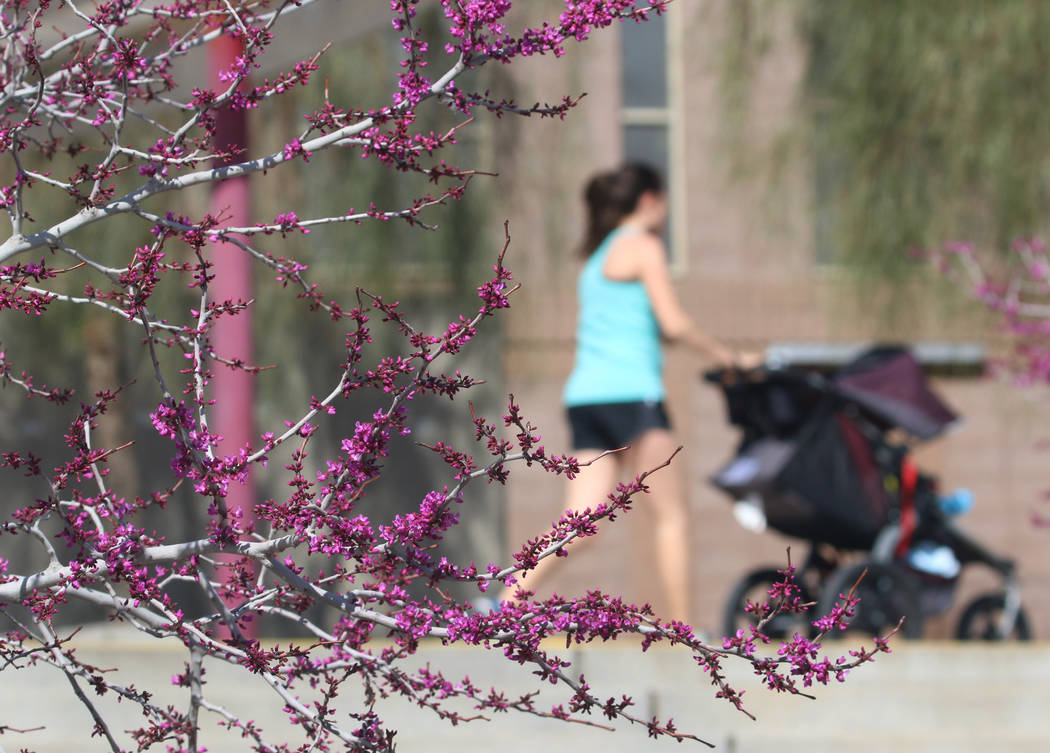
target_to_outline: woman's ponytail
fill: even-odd
[[[580,250],[586,258],[594,252],[608,234],[619,225],[622,220],[636,209],[640,197],[648,191],[663,191],[663,183],[659,173],[651,166],[632,162],[614,170],[596,175],[589,180],[584,191],[587,219],[587,231]]]

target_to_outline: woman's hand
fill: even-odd
[[[762,353],[754,351],[739,351],[733,354],[732,368],[743,370],[750,370],[755,369],[763,365],[765,360]]]

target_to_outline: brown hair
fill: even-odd
[[[587,184],[584,193],[587,215],[587,231],[580,250],[586,258],[594,252],[608,234],[619,225],[622,220],[636,209],[640,196],[649,191],[663,192],[663,181],[658,171],[650,166],[639,163],[630,163],[613,170],[595,175]]]

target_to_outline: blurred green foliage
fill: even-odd
[[[902,273],[907,250],[953,239],[968,239],[989,247],[1005,248],[1011,238],[1045,231],[1050,153],[1050,6],[1042,0],[879,0],[790,0],[785,4],[762,0],[735,0],[727,4],[727,34],[721,60],[725,115],[732,123],[748,117],[755,68],[785,28],[801,43],[807,64],[797,99],[799,123],[783,124],[793,143],[792,153],[809,161],[812,179],[817,261],[845,263],[861,272],[892,278]],[[791,23],[774,28],[785,12],[793,17]]]

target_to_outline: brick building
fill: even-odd
[[[939,475],[945,487],[970,487],[978,504],[960,523],[993,551],[1019,559],[1026,604],[1037,636],[1050,634],[1050,534],[1029,522],[1050,483],[1050,455],[1038,444],[1047,439],[1050,408],[1045,392],[1020,390],[974,375],[979,364],[966,354],[1001,350],[992,325],[969,304],[946,301],[943,295],[896,290],[877,280],[860,287],[842,269],[822,260],[811,203],[811,172],[797,159],[772,190],[764,179],[739,180],[727,155],[729,135],[754,155],[772,149],[789,119],[803,66],[803,54],[786,26],[755,72],[751,116],[742,132],[728,134],[719,113],[719,42],[725,31],[726,0],[682,0],[651,27],[630,25],[602,32],[558,62],[546,59],[527,60],[512,72],[520,102],[543,101],[586,90],[588,96],[566,122],[535,122],[497,131],[494,156],[504,197],[493,210],[509,217],[513,240],[509,262],[523,286],[505,323],[505,382],[553,449],[568,448],[559,392],[571,366],[577,259],[574,250],[582,232],[581,188],[589,174],[633,156],[665,165],[672,192],[672,218],[668,235],[678,290],[693,317],[705,329],[740,348],[761,349],[803,343],[813,352],[833,355],[840,347],[887,339],[941,347],[934,367],[965,361],[954,377],[935,370],[935,386],[966,420],[961,427],[918,452],[921,466]],[[724,419],[720,396],[697,379],[703,364],[690,354],[671,348],[666,364],[671,416],[683,446],[691,502],[696,626],[714,632],[731,582],[757,564],[782,564],[789,543],[798,554],[805,546],[771,533],[754,535],[736,525],[727,502],[705,480],[729,455],[737,438]],[[596,545],[565,562],[549,587],[572,596],[593,585],[614,589],[633,600],[662,604],[662,594],[652,592],[649,522],[643,507],[607,528]],[[519,474],[508,490],[507,540],[512,545],[538,533],[559,514],[563,482],[537,474]],[[949,636],[960,607],[978,592],[994,587],[997,579],[975,567],[965,570],[952,611],[927,623],[928,635]],[[882,300],[898,301],[889,315]]]

